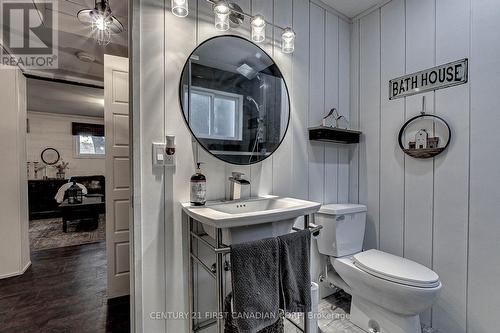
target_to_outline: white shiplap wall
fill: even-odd
[[[140,117],[135,118],[134,128],[140,129],[140,146],[136,151],[141,157],[141,182],[135,195],[142,212],[140,218],[141,230],[142,282],[141,311],[142,327],[145,332],[182,332],[186,330],[186,320],[152,321],[148,314],[153,311],[186,311],[185,253],[183,253],[183,223],[180,202],[189,201],[189,179],[194,170],[195,161],[206,162],[203,168],[208,180],[207,199],[224,199],[228,190],[227,179],[233,170],[243,171],[251,182],[252,195],[273,193],[326,202],[346,202],[349,194],[349,148],[321,143],[309,143],[307,127],[319,124],[323,115],[332,107],[336,107],[348,117],[350,108],[350,24],[338,17],[333,10],[305,0],[235,0],[245,12],[261,13],[269,20],[283,26],[293,26],[297,35],[294,55],[281,54],[279,41],[280,31],[267,27],[267,43],[262,46],[275,60],[282,71],[289,87],[291,103],[291,120],[289,129],[283,143],[271,158],[252,166],[234,166],[216,160],[193,141],[183,121],[178,99],[178,82],[186,58],[199,43],[220,33],[214,29],[211,7],[205,0],[189,0],[190,15],[182,20],[170,14],[170,1],[145,0],[140,3],[140,65],[134,74],[140,77]],[[164,172],[151,168],[151,142],[164,140],[164,134],[175,135],[177,144],[177,167]],[[250,37],[248,20],[238,29],[234,29],[229,33]],[[313,259],[316,277],[319,267],[319,257],[316,252]],[[208,296],[213,289],[210,284],[198,291]]]
[[[494,314],[500,312],[500,241],[500,226],[496,212],[500,198],[498,168],[500,139],[495,135],[500,118],[497,109],[500,102],[497,80],[500,73],[500,47],[496,35],[500,28],[500,2],[493,0],[394,0],[353,23],[351,38],[352,65],[351,72],[351,123],[363,131],[364,135],[358,151],[352,152],[349,199],[368,205],[368,222],[365,246],[404,256],[430,267],[438,273],[443,283],[443,289],[440,297],[432,309],[422,315],[423,321],[445,333],[487,333],[499,331],[500,319]],[[453,130],[453,138],[450,147],[443,155],[431,160],[418,160],[405,156],[397,146],[397,134],[404,121],[420,112],[422,94],[392,101],[388,101],[388,82],[391,78],[466,57],[470,59],[469,84],[424,94],[427,98],[427,111],[441,115],[449,122]]]
[[[41,162],[40,154],[45,148],[52,147],[59,151],[61,159],[69,163],[69,168],[66,172],[66,177],[76,176],[105,175],[105,162],[104,158],[75,158],[74,139],[72,132],[72,122],[76,122],[98,124],[104,124],[104,118],[78,116],[67,114],[59,114],[28,111],[28,118],[30,127],[30,131],[27,135],[27,160],[32,162],[35,161]],[[47,168],[47,176],[55,178],[56,168]]]

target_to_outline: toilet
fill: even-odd
[[[365,331],[372,333],[421,333],[420,313],[429,308],[434,302],[442,286],[438,275],[430,269],[410,260],[374,249],[362,251],[366,220],[366,206],[354,204],[330,204],[322,206],[315,216],[315,223],[324,226],[317,239],[317,245],[320,253],[329,256],[334,272],[327,277],[329,282],[351,294],[352,298],[350,317],[351,322]]]

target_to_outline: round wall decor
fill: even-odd
[[[42,161],[47,165],[55,165],[60,159],[60,155],[58,151],[56,149],[52,148],[47,148],[42,151],[41,156]]]
[[[421,114],[411,118],[403,125],[399,132],[398,141],[399,141],[399,145],[403,152],[412,157],[421,159],[432,158],[442,153],[450,144],[452,134],[450,126],[442,117],[435,115],[422,112]],[[444,144],[440,143],[443,141],[441,137],[437,136],[431,136],[431,132],[436,132],[425,128],[424,126],[418,127],[419,122],[424,120],[424,118],[431,118],[433,121],[433,127],[435,127],[438,122],[444,125],[444,130],[448,137]],[[405,133],[411,127],[415,129],[414,137],[407,139]]]

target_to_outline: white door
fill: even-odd
[[[104,95],[106,154],[106,237],[107,261],[107,294],[109,299],[129,294],[130,268],[129,234],[130,180],[129,145],[129,118],[128,63],[128,58],[105,55],[104,60]]]

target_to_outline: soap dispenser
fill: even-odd
[[[190,201],[192,205],[197,206],[201,206],[205,205],[206,201],[206,177],[202,174],[201,169],[201,162],[197,163],[196,173],[191,177],[190,182]]]

